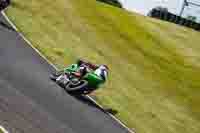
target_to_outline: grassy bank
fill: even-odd
[[[95,95],[100,103],[106,107],[110,107],[118,111],[117,117],[127,124],[130,128],[134,128],[139,133],[200,133],[200,108],[199,104],[200,98],[200,84],[199,80],[200,70],[200,35],[198,32],[161,21],[151,19],[124,11],[124,10],[101,3],[94,0],[58,0],[53,2],[49,0],[45,0],[41,1],[37,0],[13,0],[13,4],[6,12],[9,17],[32,43],[37,48],[52,62],[61,68],[65,65],[74,62],[74,60],[81,57],[92,61],[96,63],[104,63],[109,65],[111,70],[109,81],[103,89],[96,92]]]

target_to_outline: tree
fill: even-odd
[[[187,19],[195,22],[197,18],[196,16],[189,15],[188,14]]]
[[[158,12],[168,13],[168,11],[169,13],[168,8],[160,6],[158,6],[153,8],[148,12],[147,16],[155,16],[153,15],[154,13],[160,11]]]
[[[160,6],[156,6],[158,7],[152,8],[163,12],[168,12],[168,8]]]
[[[96,0],[98,1],[106,3],[120,8],[123,8],[122,4],[117,0]]]

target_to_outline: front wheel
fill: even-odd
[[[63,71],[56,71],[56,72],[51,74],[50,77],[51,80],[56,81],[57,78],[65,72]]]
[[[75,92],[80,93],[84,92],[84,90],[88,88],[88,81],[84,80],[80,80],[79,82],[75,83],[71,82],[65,87],[66,91],[74,93],[73,92],[77,93]]]

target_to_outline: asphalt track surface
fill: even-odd
[[[8,129],[10,133],[127,133],[129,132],[107,114],[86,98],[82,97],[75,97],[68,94],[49,79],[50,74],[55,69],[51,66],[32,49],[6,21],[2,15],[0,15],[0,125],[2,125]]]

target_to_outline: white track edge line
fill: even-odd
[[[4,132],[2,133],[9,133],[4,127],[0,125],[0,130]]]
[[[54,69],[58,70],[56,66],[51,62],[37,49],[33,46],[31,42],[27,39],[26,38],[22,33],[20,33],[18,29],[8,17],[4,12],[3,10],[2,13],[2,14],[13,28],[17,31],[20,36],[21,37],[28,43],[30,47],[36,51],[43,59],[47,61],[47,63],[49,63]],[[115,120],[121,125],[128,131],[131,133],[136,133],[135,130],[134,132],[132,128],[132,130],[128,127],[120,120],[113,115],[109,113],[108,113],[110,117],[111,117]],[[87,95],[87,97],[97,105],[103,110],[103,107],[99,104],[91,97]],[[9,132],[4,132],[7,133]]]

